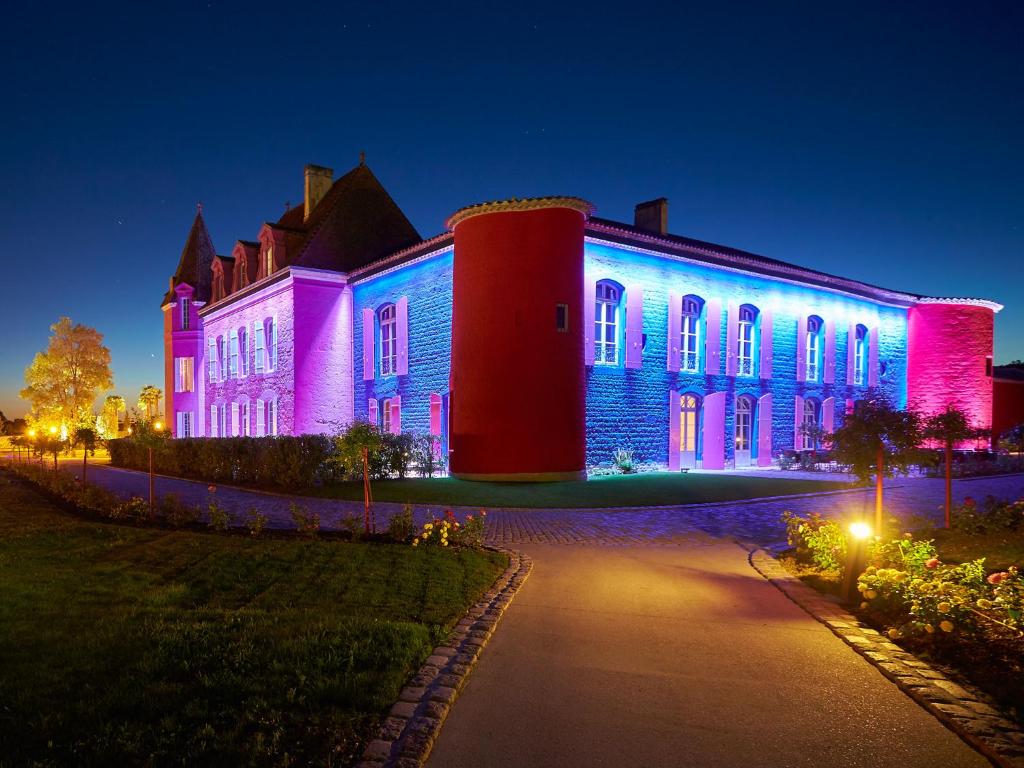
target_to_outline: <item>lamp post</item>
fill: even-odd
[[[843,601],[849,603],[854,601],[857,591],[856,587],[858,576],[866,569],[867,553],[867,546],[872,534],[872,528],[866,523],[859,521],[850,524],[848,528],[847,547],[847,553],[843,571],[841,595]]]

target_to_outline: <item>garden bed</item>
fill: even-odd
[[[0,730],[4,735],[4,762],[50,764],[347,764],[356,760],[361,746],[406,680],[507,565],[506,556],[483,550],[274,538],[97,522],[67,514],[23,482],[0,475],[0,650]]]

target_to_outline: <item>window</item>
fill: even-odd
[[[265,271],[267,277],[274,272],[274,253],[272,245],[267,245],[265,253]]]
[[[805,346],[806,358],[806,381],[815,382],[819,380],[821,372],[821,364],[822,350],[821,337],[823,322],[820,317],[811,315],[807,321],[807,325]]]
[[[190,299],[186,298],[181,298],[181,320],[180,322],[181,330],[189,330],[190,326]]]
[[[699,434],[699,420],[700,400],[697,396],[690,394],[683,394],[680,399],[680,450],[684,453],[696,453]]]
[[[254,371],[261,374],[265,369],[265,330],[264,326],[261,322],[257,321],[253,323],[254,341]]]
[[[266,331],[267,355],[266,366],[268,371],[273,371],[277,370],[278,356],[278,329],[276,319],[272,317],[265,320]]]
[[[227,415],[227,408],[226,404],[221,404],[218,408],[218,434],[223,437],[229,437]]]
[[[737,374],[743,376],[754,376],[754,346],[755,330],[758,311],[754,306],[744,304],[740,307],[737,328]]]
[[[382,433],[390,433],[391,429],[391,399],[384,399],[382,405],[381,428]]]
[[[240,372],[242,376],[248,376],[249,372],[249,364],[248,337],[247,328],[244,326],[237,330],[237,340],[241,363]]]
[[[621,296],[621,289],[615,284],[608,281],[602,281],[597,284],[596,291],[595,314],[595,363],[600,364],[615,365],[618,361],[618,343],[619,311]]]
[[[394,304],[388,304],[381,308],[378,312],[380,332],[380,371],[382,376],[395,375],[397,367],[397,325],[396,310]]]
[[[685,296],[682,300],[682,307],[680,349],[681,354],[680,365],[680,370],[686,372],[698,372],[700,363],[699,345],[700,341],[700,323],[703,305],[702,300],[694,296]]]
[[[228,358],[227,339],[221,335],[218,339],[218,350],[220,378],[223,382],[229,378],[228,366]]]
[[[210,406],[210,421],[208,433],[210,437],[217,437],[218,435],[217,429],[218,417],[218,409],[215,404]]]
[[[208,373],[210,382],[215,383],[219,377],[217,346],[216,340],[212,337],[208,339]]]
[[[251,435],[250,420],[250,405],[248,400],[244,400],[241,405],[241,435],[247,437]]]
[[[817,402],[811,398],[804,401],[802,423],[802,450],[814,450],[816,447],[816,435],[819,424],[818,423],[819,408]]]
[[[568,332],[569,327],[568,310],[568,304],[556,303],[556,311],[555,315],[557,332]]]
[[[176,437],[181,438],[189,438],[193,436],[192,425],[192,412],[177,412],[177,424]]]
[[[261,398],[256,399],[255,414],[256,417],[255,432],[256,437],[262,437],[266,435],[265,422],[266,415],[265,410],[265,401]]]
[[[993,375],[993,359],[991,356],[987,356],[985,362],[985,376],[991,378]]]
[[[228,367],[228,378],[237,378],[239,369],[238,367],[239,361],[239,343],[238,332],[233,329],[230,333]]]
[[[865,384],[867,379],[868,351],[868,332],[866,327],[862,325],[857,325],[855,331],[854,381],[854,385],[861,386]]]
[[[266,409],[266,427],[268,435],[275,436],[278,434],[278,402],[276,396],[274,398],[267,400]]]
[[[194,358],[190,357],[182,357],[175,360],[176,365],[175,392],[193,392],[195,388],[194,379]]]
[[[751,451],[753,405],[751,397],[745,396],[741,396],[737,401],[736,407],[735,430],[735,452]]]

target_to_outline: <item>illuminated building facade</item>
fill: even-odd
[[[330,169],[306,166],[304,203],[262,227],[256,241],[237,241],[230,256],[217,256],[199,213],[164,301],[167,420],[179,438],[332,432],[361,417],[385,430],[436,434],[456,476],[473,479],[563,479],[583,476],[587,467],[610,463],[616,449],[632,449],[634,460],[661,464],[670,469],[770,466],[782,452],[815,449],[815,430],[830,431],[861,400],[880,392],[897,405],[932,412],[956,403],[981,427],[991,426],[993,324],[998,305],[982,299],[936,299],[895,291],[667,233],[667,200],[638,204],[632,225],[596,218],[588,202],[570,196],[505,201],[465,207],[449,218],[445,233],[423,240],[364,163],[334,182]]]

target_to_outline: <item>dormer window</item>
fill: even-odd
[[[265,273],[267,277],[274,272],[274,252],[273,245],[268,244],[266,248],[265,257]]]
[[[183,331],[190,329],[190,298],[182,298],[180,302],[181,306],[181,319],[180,326]]]

